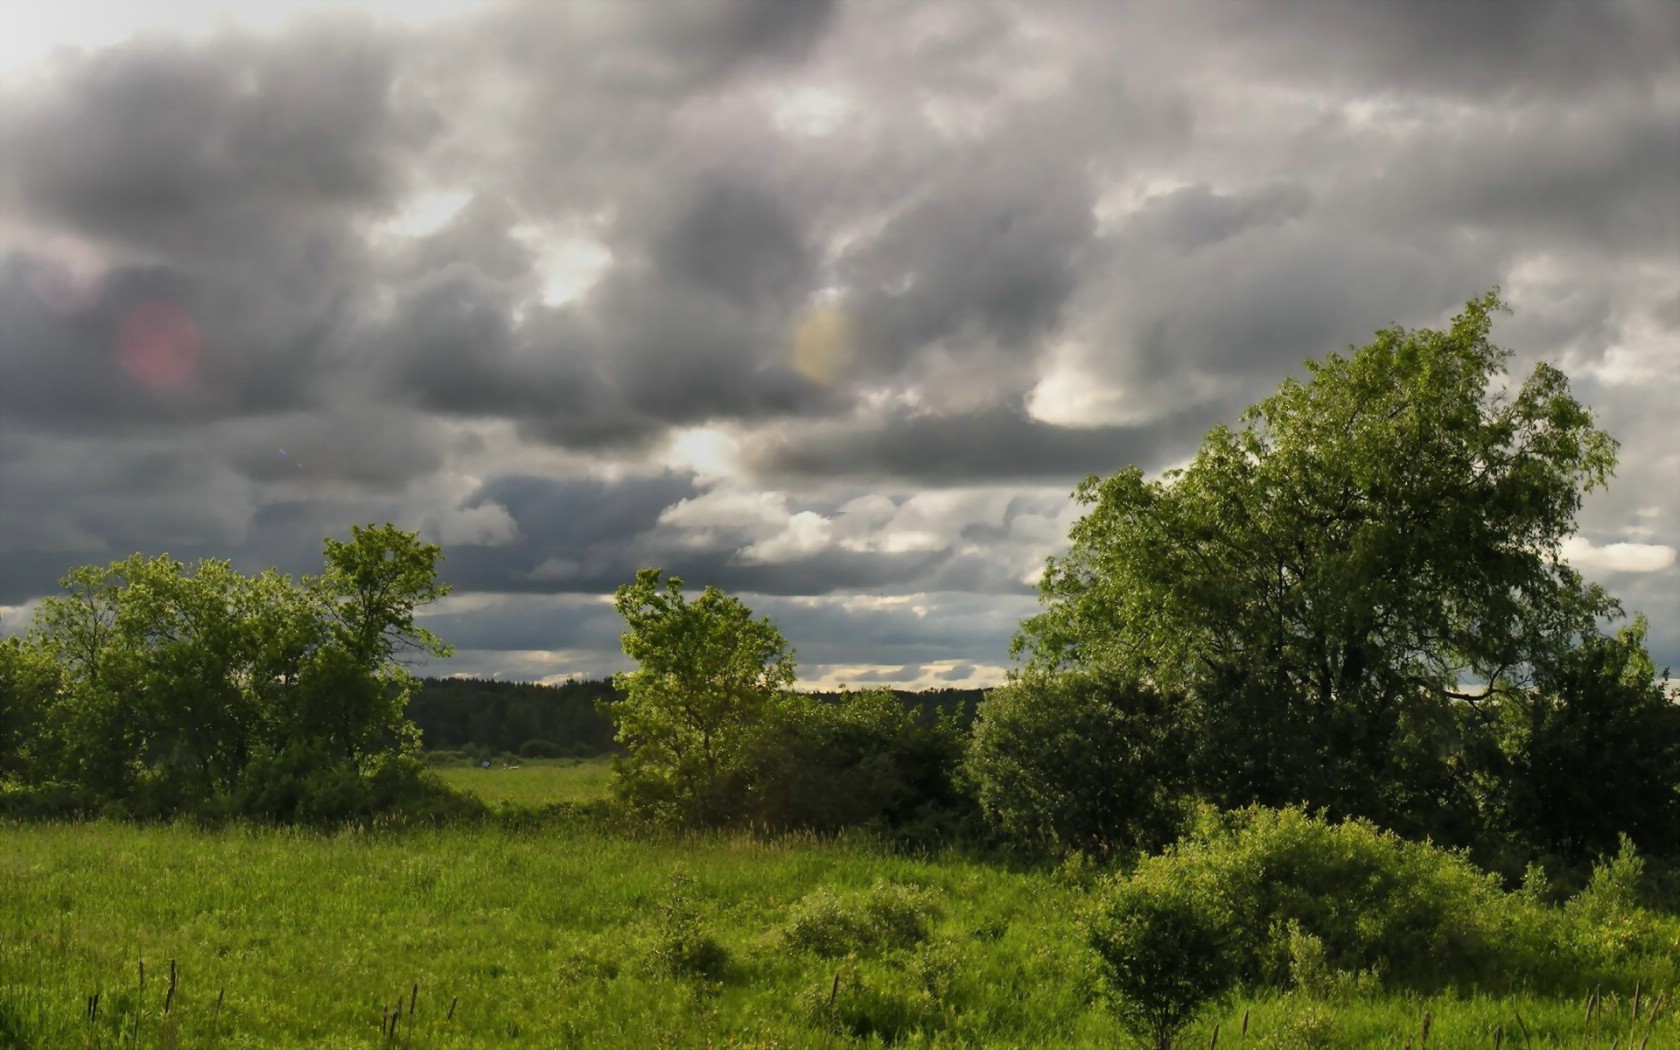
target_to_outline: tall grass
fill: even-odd
[[[0,827],[0,1046],[57,1047],[761,1047],[1117,1047],[1122,1038],[1104,1003],[1076,922],[1087,891],[1056,873],[1012,872],[951,857],[922,860],[882,854],[858,842],[714,836],[642,842],[570,827],[525,832],[492,827],[325,834],[239,827],[219,831],[96,823]],[[1401,1046],[1430,1011],[1433,1046],[1493,1046],[1496,1029],[1507,1046],[1521,1046],[1518,1014],[1536,1045],[1627,1045],[1630,1031],[1653,1035],[1649,1046],[1680,1045],[1672,1010],[1648,1023],[1663,989],[1641,988],[1644,1030],[1636,1027],[1629,995],[1605,992],[1589,1017],[1585,987],[1554,998],[1381,995],[1338,999],[1268,993],[1237,998],[1202,1018],[1185,1045],[1207,1045],[1218,1022],[1221,1045]],[[839,958],[800,941],[799,922],[836,901],[866,917],[908,900],[926,936],[881,940]],[[671,966],[672,952],[707,939],[717,945],[706,966]]]

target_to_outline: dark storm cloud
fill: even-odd
[[[1348,3],[1341,0],[1264,0],[1258,3],[1222,0],[1212,3],[1177,5],[1171,15],[1192,31],[1204,32],[1210,48],[1241,70],[1263,72],[1267,77],[1309,83],[1327,90],[1357,89],[1379,84],[1421,95],[1441,94],[1470,99],[1499,99],[1514,94],[1564,95],[1589,90],[1608,81],[1624,82],[1669,74],[1680,43],[1680,9],[1660,0],[1596,3],[1550,0],[1519,3],[1423,4]]]
[[[851,301],[864,354],[880,364],[897,365],[914,352],[942,339],[986,337],[1026,355],[1035,349],[1034,341],[1054,327],[1064,303],[1078,284],[1080,267],[1094,233],[1092,189],[1079,172],[1057,168],[1035,149],[1021,153],[993,148],[972,150],[971,163],[953,167],[949,181],[936,187],[874,238],[847,252],[838,263],[840,277],[854,292]]]
[[[463,502],[467,509],[492,503],[501,506],[518,526],[520,541],[493,547],[466,547],[451,552],[442,575],[460,591],[605,593],[630,580],[640,565],[637,546],[656,525],[664,508],[697,493],[690,478],[670,474],[611,482],[589,479],[555,479],[512,475],[488,481]]]
[[[1090,473],[1108,473],[1132,463],[1161,467],[1193,450],[1206,429],[1201,415],[1171,421],[1168,425],[1074,428],[1039,424],[1018,407],[1002,406],[960,415],[897,414],[821,426],[802,426],[776,443],[767,443],[754,450],[753,467],[771,477],[783,475],[831,478],[906,478],[929,484],[958,484],[997,479],[1047,479],[1070,483]]]
[[[363,22],[318,22],[271,41],[232,37],[204,47],[145,41],[99,52],[8,106],[0,130],[9,188],[28,207],[49,214],[83,233],[180,255],[264,251],[302,219],[338,217],[362,208],[388,207],[401,182],[402,160],[430,134],[432,114],[404,104],[393,90],[395,43]]]
[[[574,448],[635,446],[668,428],[722,418],[749,420],[801,414],[833,399],[794,369],[789,353],[795,319],[812,282],[812,265],[800,228],[783,204],[748,177],[713,173],[675,202],[630,221],[614,252],[624,263],[583,301],[557,308],[531,307],[518,322],[512,317],[530,262],[507,244],[505,226],[451,223],[404,262],[415,275],[396,305],[394,318],[373,337],[387,357],[392,381],[417,394],[426,407],[455,414],[514,418],[534,438]],[[505,268],[500,274],[474,262],[487,255]],[[440,253],[430,241],[446,240],[451,250]]]

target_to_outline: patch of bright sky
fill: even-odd
[[[774,125],[781,133],[815,137],[828,135],[844,124],[856,110],[856,103],[849,95],[838,89],[814,85],[796,87],[790,90],[777,90],[770,98],[768,103]]]
[[[590,289],[608,269],[613,259],[612,253],[605,245],[580,229],[571,228],[555,231],[532,224],[521,224],[510,232],[535,253],[543,303],[552,307],[575,301]]]
[[[428,236],[443,228],[472,199],[473,193],[464,189],[433,189],[411,195],[392,218],[379,225],[378,232],[413,238]]]
[[[662,466],[675,470],[693,470],[701,484],[738,475],[741,471],[740,462],[740,441],[733,435],[714,426],[682,429],[673,434],[660,458]]]
[[[375,18],[415,25],[455,17],[488,6],[488,0],[5,0],[0,3],[0,77],[22,73],[60,48],[98,50],[140,34],[155,33],[199,39],[230,29],[270,32],[308,15],[361,13]]]

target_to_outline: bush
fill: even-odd
[[[1460,855],[1405,840],[1361,820],[1333,824],[1296,810],[1253,809],[1205,818],[1185,841],[1165,856],[1145,863],[1205,879],[1216,885],[1241,935],[1244,976],[1282,986],[1288,980],[1290,930],[1320,940],[1326,967],[1342,971],[1378,970],[1390,984],[1423,990],[1500,980],[1517,954],[1514,900],[1502,892],[1495,878],[1478,870]]]
[[[868,893],[841,895],[820,888],[799,901],[793,908],[783,937],[789,946],[829,958],[870,955],[883,950],[911,948],[927,939],[939,908],[931,893],[918,888],[879,881]]]
[[[546,739],[536,738],[524,742],[518,749],[519,756],[528,759],[553,759],[568,757],[568,749],[557,743]]]
[[[943,1019],[936,1003],[924,990],[916,987],[911,976],[900,971],[865,974],[856,965],[846,965],[830,981],[811,988],[802,998],[807,1020],[816,1027],[864,1041],[878,1040],[882,1044],[890,1045],[916,1032],[925,1032],[939,1028]]]
[[[388,752],[368,759],[363,770],[331,756],[319,747],[300,746],[254,759],[233,791],[222,802],[222,815],[259,818],[270,822],[330,826],[377,818],[394,823],[440,823],[480,818],[488,811],[481,801],[450,789],[416,757]]]
[[[1177,872],[1158,867],[1113,885],[1086,918],[1087,940],[1100,957],[1102,975],[1116,996],[1114,1010],[1132,1035],[1162,1050],[1170,1050],[1177,1033],[1210,1002],[1226,994],[1240,974],[1240,957],[1220,895],[1197,880],[1182,880]]]
[[[1504,893],[1495,877],[1477,869],[1462,855],[1400,838],[1362,821],[1330,823],[1295,810],[1250,809],[1224,814],[1205,811],[1190,834],[1164,854],[1143,860],[1129,878],[1110,883],[1105,893],[1123,902],[1154,893],[1177,906],[1184,903],[1176,894],[1190,894],[1228,926],[1238,979],[1252,986],[1296,987],[1321,997],[1385,986],[1416,991],[1548,989],[1572,993],[1587,979],[1610,987],[1672,979],[1675,967],[1669,956],[1680,938],[1676,924],[1638,906],[1639,861],[1630,848],[1600,867],[1587,891],[1565,908],[1545,906],[1534,892]]]
[[[1035,674],[992,692],[980,706],[964,768],[988,823],[1014,845],[1051,852],[1084,851],[1099,855],[1158,847],[1174,839],[1185,815],[1187,743],[1180,698],[1167,696],[1146,685],[1094,674],[1065,672],[1056,674]]]
[[[753,741],[747,766],[746,821],[763,829],[832,831],[847,827],[871,827],[897,838],[937,839],[960,823],[964,800],[954,781],[963,750],[963,737],[949,721],[923,727],[897,695],[885,689],[847,692],[830,701],[797,694],[783,697],[767,711],[764,725]]]
[[[676,978],[721,979],[729,965],[730,957],[726,948],[704,928],[692,892],[692,877],[680,872],[673,874],[648,954],[649,967],[657,974]]]

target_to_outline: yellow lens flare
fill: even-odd
[[[806,311],[794,331],[792,350],[793,365],[802,375],[814,382],[827,385],[837,382],[849,369],[853,360],[853,326],[846,314],[837,305],[821,304]]]

